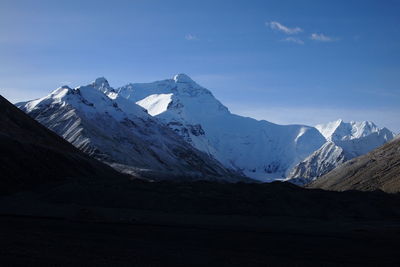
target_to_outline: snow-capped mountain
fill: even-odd
[[[159,176],[165,175],[166,177],[181,176],[196,178],[202,178],[206,176],[211,179],[240,179],[238,174],[227,169],[213,158],[194,148],[168,127],[161,123],[155,118],[149,115],[145,109],[116,94],[105,78],[99,78],[87,86],[82,86],[72,89],[66,86],[57,89],[47,96],[36,100],[17,104],[19,108],[44,125],[58,134],[81,150],[124,171],[142,175],[149,172],[157,172]]]
[[[360,122],[354,122],[346,123],[340,120],[324,124],[316,125],[316,127],[326,139],[327,141],[321,148],[317,150],[304,160],[295,166],[288,176],[288,180],[297,184],[306,184],[314,180],[327,173],[336,167],[351,159],[365,154],[393,139],[394,135],[391,131],[386,128],[379,128],[373,123],[368,121]]]
[[[331,141],[343,148],[350,157],[356,157],[365,154],[383,144],[393,139],[394,133],[386,128],[380,128],[370,121],[356,122],[345,123],[340,119],[336,121],[326,124],[317,125],[316,127],[325,137],[329,141]]]
[[[272,181],[278,179],[288,179],[293,182],[303,184],[324,174],[347,160],[366,153],[393,138],[393,134],[385,128],[381,129],[370,122],[354,122],[346,123],[340,120],[315,127],[300,125],[279,125],[233,114],[205,88],[199,85],[185,74],[179,74],[170,79],[148,83],[132,83],[115,89],[111,87],[105,78],[98,78],[93,83],[73,89],[65,86],[40,99],[18,104],[21,109],[83,151],[122,170],[135,173],[149,171],[161,172],[167,175],[234,177],[239,173],[263,181]]]
[[[240,116],[233,114],[213,96],[211,92],[194,82],[191,78],[184,74],[179,74],[170,79],[149,83],[143,83],[129,84],[107,93],[111,97],[120,96],[148,110],[149,114],[161,120],[194,147],[212,156],[218,160],[225,166],[232,169],[241,171],[249,177],[265,181],[269,181],[285,177],[290,169],[324,144],[326,140],[318,130],[313,127],[298,125],[279,125],[266,121],[258,121],[254,119]]]

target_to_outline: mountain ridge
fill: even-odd
[[[103,92],[111,93],[112,89],[105,78],[98,78],[91,84],[73,89],[65,87],[58,88],[46,97],[20,104],[21,109],[46,126],[56,132],[79,149],[101,160],[110,164],[120,170],[127,170],[145,175],[150,171],[166,172],[163,177],[190,176],[194,179],[203,178],[207,176],[223,179],[241,180],[240,175],[224,168],[220,163],[196,150],[177,136],[171,129],[160,124],[142,108],[117,95],[110,97]]]
[[[2,179],[0,179],[0,194],[8,193],[35,188],[39,186],[60,183],[77,179],[82,179],[82,181],[92,181],[96,179],[119,179],[128,180],[128,178],[106,165],[88,156],[80,151],[68,142],[58,135],[45,127],[20,110],[0,95],[0,167],[2,175]]]
[[[302,125],[291,125],[287,126],[279,125],[266,121],[261,121],[233,114],[219,101],[213,95],[209,90],[199,85],[186,75],[180,74],[171,79],[147,83],[133,83],[114,89],[117,94],[145,108],[151,107],[149,114],[152,113],[196,148],[214,157],[228,167],[242,172],[252,178],[264,181],[270,181],[283,178],[288,170],[299,161],[321,146],[325,141],[322,135],[313,127]]]
[[[206,154],[200,157],[205,161],[207,157],[215,160],[219,170],[225,169],[231,172],[241,173],[253,179],[264,181],[287,180],[295,183],[302,184],[322,175],[345,161],[365,153],[391,139],[394,135],[385,128],[381,129],[371,122],[354,122],[346,123],[341,120],[313,127],[304,125],[280,125],[264,120],[259,121],[254,119],[233,114],[207,89],[198,84],[185,74],[178,74],[169,79],[146,83],[132,83],[116,88],[111,87],[106,78],[100,77],[88,85],[74,88],[62,87],[50,94],[50,98],[57,102],[57,94],[62,94],[66,90],[73,95],[87,94],[88,89],[97,91],[95,100],[87,101],[92,97],[87,97],[80,101],[81,110],[93,112],[93,109],[100,108],[101,112],[95,112],[99,117],[84,120],[91,130],[97,127],[92,124],[93,120],[103,121],[105,129],[107,124],[103,117],[112,116],[118,123],[128,115],[135,117],[131,121],[137,120],[138,131],[154,126],[170,133],[167,139],[176,134],[194,149]],[[90,149],[89,140],[93,143],[94,138],[85,138],[85,126],[79,130],[69,131],[65,128],[82,122],[82,115],[75,116],[75,121],[65,125],[65,117],[69,111],[57,118],[48,114],[45,119],[42,114],[33,111],[30,106],[35,107],[38,102],[46,103],[45,97],[38,100],[20,103],[18,106],[46,125],[55,128],[60,123],[54,120],[64,121],[64,128],[57,131],[65,138],[88,153],[95,153],[97,149]],[[129,162],[119,159],[114,163],[121,164],[122,169],[126,166],[141,166],[137,159]],[[117,158],[118,154],[106,155],[102,159],[102,153],[96,153],[97,157],[103,160]],[[164,148],[159,147],[152,155],[164,154]],[[138,143],[147,138],[144,133],[136,138]],[[146,166],[159,165],[156,161],[145,163]],[[113,131],[118,131],[116,123]],[[102,146],[99,141],[96,147]],[[180,168],[178,162],[174,166]],[[149,122],[143,125],[143,120]],[[76,140],[81,138],[81,144]],[[61,105],[57,108],[66,108]]]
[[[326,138],[327,142],[309,156],[294,167],[290,173],[287,180],[299,185],[304,185],[317,179],[350,159],[363,155],[393,139],[394,134],[386,128],[379,128],[372,122],[367,121],[355,122],[354,121],[347,123],[340,119],[339,120],[315,126],[321,133]]]

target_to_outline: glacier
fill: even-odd
[[[271,181],[285,178],[291,168],[322,145],[326,140],[316,128],[303,125],[280,125],[265,121],[259,121],[254,119],[233,114],[219,101],[213,95],[209,90],[199,85],[188,76],[184,74],[179,74],[170,79],[148,83],[132,83],[115,89],[116,94],[148,109],[150,113],[167,125],[193,146],[218,160],[226,167],[239,171],[252,178],[262,181]]]

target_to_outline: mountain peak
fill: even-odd
[[[60,87],[62,89],[66,89],[70,90],[71,89],[68,85],[64,85]]]
[[[100,77],[96,79],[94,79],[96,80],[92,82],[91,85],[92,86],[97,89],[109,89],[111,88],[106,78],[104,77]]]
[[[383,129],[380,128],[370,121],[362,121],[358,122],[354,121],[349,122],[345,122],[340,119],[339,120],[324,124],[317,125],[315,126],[327,140],[335,141],[344,140],[348,140],[356,138],[359,138],[370,135],[370,134],[375,132],[379,132]],[[389,130],[386,131],[390,132]]]
[[[187,75],[182,73],[180,74],[174,75],[173,80],[177,83],[190,83],[195,82]]]

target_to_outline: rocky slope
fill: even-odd
[[[162,124],[148,114],[146,110],[122,97],[112,94],[114,90],[109,85],[105,78],[100,78],[86,86],[81,86],[73,89],[66,86],[59,88],[46,97],[31,101],[17,104],[19,108],[44,125],[84,152],[98,159],[108,163],[119,170],[144,177],[151,177],[167,179],[177,178],[204,179],[225,179],[233,181],[242,179],[238,174],[228,170],[217,161],[205,154],[195,149],[172,130]],[[103,93],[107,92],[109,96]]]
[[[104,178],[112,180],[121,178],[128,179],[108,166],[96,160],[91,158],[77,149],[69,143],[31,118],[13,105],[0,95],[0,171],[1,175],[0,184],[0,193],[8,193],[52,183],[57,183],[76,178],[87,180]]]
[[[355,157],[363,155],[393,139],[394,134],[386,128],[379,128],[374,123],[366,121],[364,122],[354,122],[346,123],[340,120],[329,123],[315,126],[327,140],[324,145],[294,167],[288,177],[288,181],[301,185],[306,184],[318,178],[332,170],[343,163]]]
[[[310,188],[319,188],[327,190],[343,191],[348,190],[361,190],[366,191],[381,190],[392,193],[396,192],[400,192],[400,138],[395,138],[395,139],[365,155],[353,159],[347,162],[323,176],[309,185]]]

